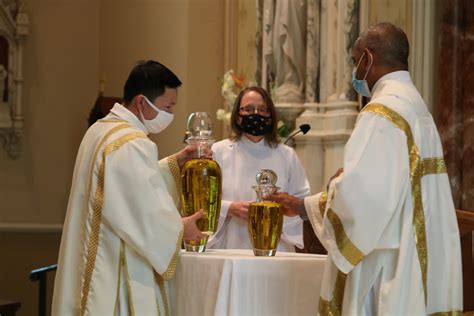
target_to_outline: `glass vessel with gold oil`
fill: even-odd
[[[257,185],[251,187],[256,191],[257,197],[256,201],[249,204],[248,219],[248,226],[249,236],[252,242],[253,250],[255,256],[274,256],[280,240],[283,223],[283,214],[280,204],[272,201],[265,201],[264,197],[269,194],[275,193],[279,188],[275,186],[278,177],[274,171],[267,169],[263,169],[256,174]]]
[[[181,215],[184,217],[189,216],[201,209],[205,210],[202,218],[197,221],[197,226],[201,230],[205,237],[199,241],[189,240],[184,240],[186,251],[193,252],[204,252],[207,243],[208,237],[216,232],[220,213],[222,188],[221,172],[220,167],[216,161],[203,157],[203,148],[212,144],[212,122],[208,114],[204,112],[196,112],[191,114],[188,120],[188,137],[186,141],[193,144],[198,144],[198,158],[187,161],[183,167],[181,172],[182,188],[182,204]]]

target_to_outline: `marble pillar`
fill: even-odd
[[[440,25],[440,37],[438,95],[439,104],[435,115],[443,145],[445,159],[450,179],[455,207],[467,211],[474,212],[474,170],[472,160],[474,153],[474,88],[474,33],[474,6],[471,0],[447,0],[442,2],[438,13],[441,18]],[[461,246],[463,273],[463,288],[464,310],[474,310],[474,285],[472,281],[474,277],[474,262],[473,257],[474,249],[473,236],[472,232],[461,236]]]
[[[451,184],[454,201],[456,208],[474,211],[474,170],[472,166],[472,158],[474,154],[474,92],[472,88],[474,84],[474,38],[474,7],[470,1],[453,0],[451,1],[443,1],[439,9],[441,17],[440,30],[439,73],[438,88],[438,103],[435,115],[444,149],[444,153]]]
[[[358,103],[351,101],[337,101],[339,102],[317,103],[309,103],[305,104],[305,111],[301,116],[296,119],[296,124],[310,124],[311,130],[305,135],[299,135],[295,137],[295,149],[302,163],[306,170],[311,187],[312,194],[325,190],[325,186],[336,171],[342,167],[343,159],[344,147],[352,132],[358,112]]]
[[[312,31],[318,40],[318,51],[319,67],[315,73],[317,77],[316,91],[305,101],[303,114],[296,119],[296,126],[303,124],[310,124],[311,128],[308,134],[295,136],[295,149],[307,171],[312,193],[320,192],[330,178],[338,168],[342,167],[344,147],[353,129],[358,112],[358,104],[355,100],[356,96],[351,84],[352,65],[351,60],[351,49],[358,35],[358,0],[343,0],[337,1],[321,0],[318,33]]]
[[[474,211],[474,171],[472,158],[474,157],[474,89],[471,88],[474,87],[474,3],[471,1],[465,1],[465,6],[463,11],[465,18],[465,26],[463,42],[463,48],[464,58],[462,62],[464,73],[463,79],[459,84],[464,87],[462,107],[463,117],[463,170],[463,187],[462,208],[466,210]]]

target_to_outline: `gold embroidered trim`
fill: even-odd
[[[142,132],[132,132],[121,137],[110,144],[107,145],[104,151],[103,156],[103,163],[105,162],[105,158],[111,153],[119,149],[126,143],[134,139],[139,138],[147,138],[147,136]]]
[[[123,241],[121,241],[121,244],[123,244],[123,252],[121,252],[123,265],[125,273],[126,282],[128,294],[129,309],[130,315],[134,316],[134,306],[133,301],[131,284],[128,269],[128,267],[126,255],[126,251],[125,246]]]
[[[318,311],[319,310],[320,315],[337,316],[342,315],[342,306],[344,294],[346,279],[347,275],[338,270],[337,276],[336,277],[335,286],[332,299],[329,301],[325,300],[320,296]]]
[[[442,158],[436,157],[432,157],[430,158],[426,158],[422,160],[421,161],[421,172],[422,176],[428,175],[431,174],[436,174],[447,173],[446,165],[444,159]]]
[[[181,199],[180,195],[181,191],[181,173],[178,162],[176,156],[177,155],[172,155],[168,157],[167,156],[167,160],[168,166],[175,180],[175,184],[178,196],[178,203],[177,207],[181,214],[181,206],[180,208],[181,203]]]
[[[116,301],[114,311],[114,315],[117,315],[117,311],[120,303],[120,293],[121,275],[121,271],[123,263],[124,241],[123,243],[123,240],[119,240],[121,241],[119,257],[118,264],[118,279],[116,293]]]
[[[164,308],[165,316],[169,316],[170,315],[169,311],[169,307],[168,302],[164,280],[158,273],[154,272],[156,282],[157,282],[162,300]],[[158,313],[161,314],[161,312],[158,304],[157,309],[158,307]]]
[[[159,287],[161,296],[164,306],[165,311],[165,315],[168,316],[169,312],[168,300],[165,287],[164,285],[164,281],[167,281],[172,278],[175,272],[177,266],[179,255],[178,256],[181,246],[183,234],[182,229],[179,234],[177,242],[175,251],[168,267],[166,271],[161,275],[154,271],[155,279]],[[160,314],[159,304],[158,306],[158,313]]]
[[[156,300],[157,304],[157,312],[158,316],[161,316],[161,311],[158,299]]]
[[[459,310],[450,310],[452,311],[443,312],[439,312],[431,314],[429,315],[436,316],[459,316],[463,315],[463,311]]]
[[[346,259],[349,262],[354,266],[358,264],[364,257],[364,255],[352,242],[347,235],[344,229],[343,225],[341,221],[335,212],[330,208],[327,211],[326,215],[333,227],[336,243],[340,252]]]
[[[175,272],[177,265],[179,256],[179,252],[181,248],[181,246],[183,235],[183,230],[181,230],[178,237],[176,244],[176,249],[170,262],[166,271],[161,275],[164,280],[166,281],[170,280],[173,276]]]
[[[91,191],[94,166],[97,159],[98,153],[100,149],[103,145],[109,138],[113,134],[121,130],[132,126],[129,124],[119,124],[110,129],[104,136],[99,143],[95,149],[90,163],[89,170],[87,193],[85,197],[84,204],[84,214],[87,214],[87,210],[89,206],[89,202]],[[81,293],[81,315],[84,315],[89,289],[90,279],[88,284],[85,283],[88,277],[85,275],[85,280],[82,286]],[[90,249],[90,238],[89,241],[87,249]],[[88,272],[86,267],[85,274],[89,273]]]
[[[93,272],[98,249],[98,245],[102,213],[104,187],[105,159],[110,153],[118,149],[124,144],[129,141],[139,137],[147,138],[145,134],[141,132],[133,132],[123,136],[106,146],[102,154],[102,160],[99,169],[97,184],[95,195],[92,208],[93,210],[91,225],[91,231],[88,244],[88,250],[84,275],[84,279],[82,287],[81,310],[81,315],[84,315]],[[105,137],[111,136],[108,133]]]
[[[97,122],[110,123],[125,122],[129,123],[125,120],[120,120],[104,119],[100,119],[96,121],[99,121]]]
[[[354,266],[358,263],[364,258],[364,254],[354,245],[346,233],[343,226],[342,222],[335,212],[330,208],[329,208],[327,212],[325,211],[327,200],[327,192],[323,192],[319,199],[319,210],[321,214],[321,217],[324,217],[325,213],[332,226],[334,231],[335,239],[338,249],[348,262],[349,262]]]
[[[323,219],[325,212],[327,200],[327,192],[323,192],[320,197],[319,200],[319,210],[321,214],[321,216]]]
[[[413,219],[412,221],[414,229],[416,246],[421,270],[425,301],[425,305],[427,300],[427,268],[428,264],[425,219],[421,191],[421,178],[423,175],[422,165],[420,160],[420,156],[418,148],[415,143],[413,135],[409,124],[401,115],[389,108],[381,104],[368,104],[363,110],[363,112],[368,112],[385,118],[389,120],[406,134],[410,166],[410,173],[413,201]]]
[[[123,129],[131,127],[131,125],[129,124],[119,124],[110,129],[104,136],[99,143],[95,149],[90,163],[88,181],[87,194],[85,198],[85,213],[87,213],[87,211],[89,203],[90,194],[90,190],[92,186],[92,178],[95,162],[97,160],[97,156],[100,149],[103,145],[108,139],[111,135]]]
[[[155,288],[156,307],[157,309],[157,315],[160,316],[161,316],[161,312],[160,305],[161,305]],[[160,291],[160,295],[163,299],[163,295],[162,290],[160,286],[158,277],[159,275],[153,270],[154,277],[155,281],[158,285]],[[165,293],[166,295],[166,292]]]

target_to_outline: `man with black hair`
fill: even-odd
[[[355,128],[345,147],[342,172],[331,179],[327,191],[300,200],[283,192],[269,198],[284,204],[286,215],[298,215],[309,218],[316,234],[329,253],[319,299],[319,314],[327,315],[457,315],[462,313],[462,289],[460,239],[440,138],[432,117],[411,79],[408,70],[409,43],[405,33],[391,23],[379,23],[360,36],[353,49],[354,68],[352,83],[358,94],[371,98],[358,117]]]
[[[125,83],[123,104],[116,103],[107,116],[93,124],[86,133],[79,149],[62,237],[53,298],[52,315],[59,315],[169,315],[166,280],[173,276],[182,239],[200,240],[203,236],[196,226],[196,220],[202,217],[202,210],[187,218],[181,218],[176,206],[179,202],[179,179],[180,169],[187,160],[196,156],[196,147],[190,145],[176,154],[158,161],[157,145],[146,136],[150,133],[159,133],[173,121],[173,110],[177,100],[177,89],[182,83],[173,72],[157,61],[145,61],[135,66]],[[212,154],[208,149],[206,154],[209,158]]]

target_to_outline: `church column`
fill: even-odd
[[[474,8],[469,0],[443,1],[439,8],[441,17],[440,26],[439,74],[438,87],[438,103],[436,110],[437,123],[443,145],[445,159],[450,180],[455,207],[464,210],[474,212],[474,171],[472,167],[472,157],[474,153],[474,105],[474,91],[471,87],[474,83],[474,58],[472,53],[474,49]],[[474,310],[473,263],[472,259],[473,247],[473,238],[471,233],[461,236],[461,243],[463,275],[464,310]]]
[[[270,90],[280,117],[285,123],[289,130],[294,129],[295,119],[302,113],[305,100],[306,62],[306,33],[308,0],[299,1],[287,0],[263,0],[263,13],[262,64],[262,86]]]
[[[474,154],[474,125],[470,122],[474,121],[474,90],[469,88],[474,84],[474,76],[472,71],[474,67],[474,60],[472,54],[474,47],[474,8],[466,3],[470,1],[454,0],[448,2],[440,7],[441,12],[440,35],[441,40],[439,60],[438,104],[436,108],[436,114],[437,122],[443,144],[444,152],[453,193],[455,207],[474,211],[474,171],[471,167],[470,157]]]
[[[320,5],[319,52],[319,62],[318,90],[319,98],[308,99],[304,106],[305,112],[296,119],[296,126],[306,123],[312,125],[309,134],[295,137],[295,144],[296,150],[304,166],[307,171],[313,193],[321,191],[331,176],[335,173],[338,168],[342,167],[344,146],[352,132],[358,112],[358,104],[355,100],[355,94],[351,85],[352,64],[351,59],[351,48],[358,35],[358,0],[343,0],[339,1],[321,0]],[[308,28],[308,38],[313,38],[311,33],[317,28]]]

